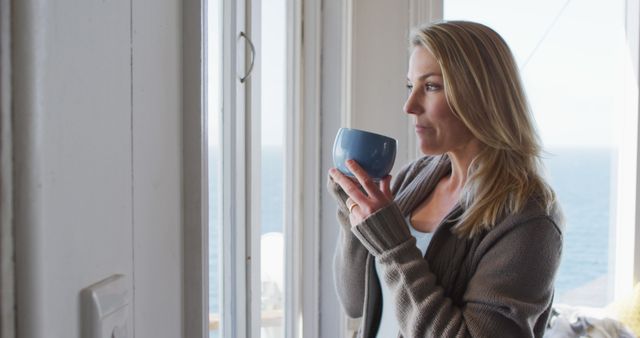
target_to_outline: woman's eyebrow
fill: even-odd
[[[435,72],[430,72],[419,76],[417,79],[418,80],[423,80],[428,78],[432,76],[442,76],[441,73]],[[408,78],[410,77],[407,77],[407,81],[412,81]]]

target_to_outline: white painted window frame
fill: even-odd
[[[0,296],[0,338],[13,338],[16,334],[16,323],[15,270],[14,257],[15,250],[14,245],[13,214],[13,159],[12,108],[12,64],[11,59],[12,47],[11,40],[11,0],[0,0]]]
[[[207,156],[206,107],[205,64],[201,62],[205,57],[206,47],[204,40],[203,14],[206,13],[206,3],[201,0],[185,0],[183,4],[183,110],[183,313],[183,331],[185,337],[207,337],[208,333],[208,250],[208,204]]]
[[[223,0],[223,58],[222,172],[222,256],[221,263],[223,275],[220,299],[222,305],[221,332],[224,337],[260,337],[260,167],[261,129],[259,108],[260,96],[260,0],[239,1]],[[312,0],[287,0],[287,64],[292,66],[287,70],[286,168],[285,193],[285,333],[286,337],[318,337],[319,223],[319,196],[315,196],[320,188],[321,177],[319,171],[320,145],[320,3]],[[184,71],[183,105],[184,177],[184,329],[186,337],[208,337],[208,208],[207,131],[206,64],[206,0],[184,1],[184,49],[183,53]],[[243,31],[252,41],[257,53],[250,77],[243,84],[237,79],[249,69],[251,52],[247,42],[239,37]],[[306,39],[303,44],[303,28]]]
[[[319,336],[319,314],[320,214],[320,192],[323,187],[321,183],[323,175],[320,171],[321,120],[320,99],[321,2],[312,0],[287,0],[287,64],[292,65],[287,69],[287,73],[286,124],[286,161],[285,176],[293,179],[285,181],[285,307],[285,338],[306,337],[315,338]]]
[[[624,98],[624,112],[621,123],[621,140],[617,170],[617,201],[634,201],[634,203],[616,203],[615,227],[613,236],[615,245],[613,246],[614,300],[619,300],[628,297],[634,285],[640,282],[640,208],[638,208],[638,198],[640,194],[640,167],[637,162],[640,154],[640,128],[638,90],[640,83],[639,63],[640,59],[640,0],[626,0],[625,25],[628,58],[625,66],[633,71],[625,81],[629,81],[625,87]]]
[[[259,208],[259,184],[252,184],[256,173],[250,169],[253,162],[259,166],[259,158],[247,156],[255,146],[255,139],[260,140],[260,128],[252,143],[250,136],[256,123],[248,113],[247,102],[250,102],[252,85],[256,77],[252,74],[245,83],[241,83],[237,77],[247,75],[249,61],[251,57],[247,42],[239,36],[242,31],[256,42],[250,29],[252,23],[247,18],[247,7],[244,1],[235,2],[223,0],[223,69],[222,158],[223,167],[222,172],[223,204],[221,236],[222,240],[222,255],[221,263],[223,274],[220,298],[222,306],[221,323],[221,332],[224,337],[253,337],[256,325],[252,323],[252,315],[256,306],[252,304],[252,299],[260,299],[259,288],[255,289],[255,280],[252,284],[251,276],[256,274],[256,263],[260,262],[259,249],[255,250],[255,240],[251,240],[251,234],[256,226],[256,218],[251,218]],[[259,67],[255,70],[259,75]]]

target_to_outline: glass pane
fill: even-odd
[[[444,0],[445,19],[459,19],[477,21],[488,25],[500,33],[511,47],[520,68],[526,90],[545,148],[544,160],[550,179],[565,213],[566,225],[563,256],[556,284],[556,302],[578,305],[603,306],[611,301],[613,268],[609,264],[614,246],[610,245],[614,227],[615,204],[614,199],[617,183],[615,179],[617,145],[614,139],[614,124],[621,108],[616,102],[622,102],[622,75],[624,30],[623,1],[619,0],[603,3],[596,0],[516,2],[505,0],[466,1],[462,0]]]
[[[209,144],[208,155],[209,161],[208,165],[209,193],[209,326],[211,338],[217,338],[221,336],[221,316],[222,310],[221,287],[222,283],[221,248],[222,221],[221,204],[222,187],[220,183],[222,151],[221,144],[221,126],[222,102],[221,98],[222,68],[222,51],[221,11],[222,1],[208,1],[207,25],[208,53],[207,63],[208,71],[207,77],[208,99],[208,138]]]
[[[264,0],[261,5],[261,42],[262,50],[261,85],[262,141],[261,204],[261,290],[262,294],[261,307],[262,314],[261,327],[261,337],[270,338],[284,337],[284,242],[283,238],[284,228],[283,222],[284,208],[283,198],[284,190],[284,160],[285,110],[286,70],[285,66],[286,54],[286,36],[285,32],[286,14],[284,0]]]

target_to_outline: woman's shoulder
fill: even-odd
[[[546,201],[538,197],[534,196],[529,198],[522,208],[518,211],[505,216],[496,226],[494,230],[500,229],[504,231],[508,231],[513,228],[525,226],[531,226],[540,230],[544,230],[556,233],[562,237],[564,230],[564,217],[560,206],[557,200],[551,201]]]
[[[475,257],[480,260],[488,251],[503,250],[505,254],[513,255],[517,252],[521,256],[544,254],[548,254],[557,259],[564,241],[563,228],[561,220],[556,213],[557,203],[550,210],[536,198],[531,198],[521,210],[510,214],[500,220],[491,228],[482,232],[477,239],[478,243]]]

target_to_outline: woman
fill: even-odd
[[[363,337],[541,337],[545,330],[552,303],[554,277],[559,264],[562,245],[562,226],[554,193],[542,177],[539,156],[541,151],[513,56],[503,39],[494,31],[482,24],[460,21],[450,21],[429,25],[416,30],[411,39],[412,50],[408,73],[409,95],[403,110],[415,118],[415,128],[424,157],[410,164],[398,173],[392,188],[390,176],[375,184],[353,160],[348,165],[358,180],[349,179],[334,168],[330,170],[329,188],[339,202],[338,219],[342,225],[334,263],[335,282],[340,301],[350,317],[363,317],[359,335]]]

